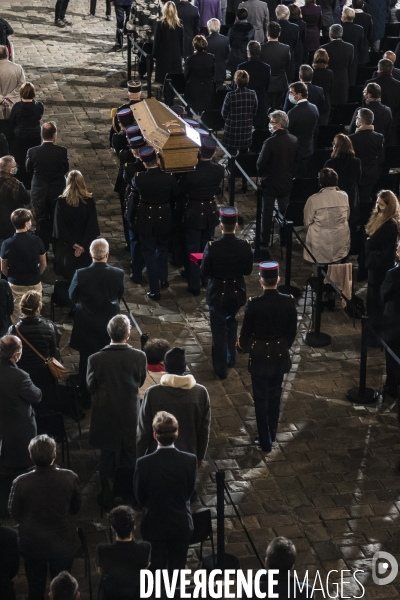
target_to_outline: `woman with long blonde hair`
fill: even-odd
[[[91,194],[88,190],[83,176],[79,170],[72,170],[67,174],[66,187],[62,195],[58,198],[56,206],[54,220],[55,256],[54,270],[56,274],[64,276],[67,280],[71,280],[76,270],[91,265],[91,259],[89,249],[91,242],[99,236],[100,232],[97,217],[96,206]]]
[[[183,28],[179,19],[175,3],[171,1],[167,1],[163,8],[163,14],[157,24],[154,38],[153,55],[156,61],[155,81],[159,83],[164,83],[166,74],[178,74],[182,73],[183,39]]]
[[[380,289],[388,270],[394,268],[397,242],[400,229],[400,205],[396,196],[391,190],[383,190],[378,193],[376,205],[366,226],[367,239],[365,247],[365,266],[368,271],[367,308],[369,323],[376,332],[380,334],[381,322],[384,308],[380,293]],[[380,346],[374,337],[369,335],[369,346]]]

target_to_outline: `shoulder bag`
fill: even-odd
[[[54,379],[60,379],[64,376],[66,371],[64,366],[56,359],[53,357],[46,358],[37,350],[35,348],[20,332],[18,328],[15,325],[15,329],[19,337],[39,356],[44,362],[48,367]]]

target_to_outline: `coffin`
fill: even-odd
[[[199,133],[186,123],[164,104],[152,97],[130,107],[143,136],[147,143],[155,148],[158,154],[162,168],[168,172],[192,171],[197,164],[199,148],[201,144]]]

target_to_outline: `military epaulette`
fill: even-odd
[[[290,295],[290,297],[294,300],[295,299],[293,295]]]
[[[249,296],[248,301],[252,301],[253,299],[254,298],[250,297]]]
[[[113,120],[116,115],[118,110],[117,108],[112,108],[110,114],[110,116]]]
[[[211,248],[212,242],[212,241],[209,241],[209,245]]]
[[[125,163],[124,166],[124,168],[127,168],[128,164],[129,163]]]

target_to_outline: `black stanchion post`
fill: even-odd
[[[258,187],[257,192],[257,197],[256,216],[255,231],[254,254],[254,260],[259,262],[260,258],[260,252],[261,230],[261,225],[262,203],[262,189]]]
[[[147,88],[147,98],[151,98],[152,96],[151,85],[151,81],[153,62],[153,58],[151,54],[147,54],[146,59],[146,68]]]
[[[366,314],[361,317],[361,325],[362,329],[361,334],[361,344],[360,367],[360,372],[359,387],[349,389],[346,396],[346,398],[352,402],[364,404],[368,404],[376,402],[379,394],[376,390],[366,387],[367,363],[367,355],[368,329],[367,331],[368,317]]]
[[[210,570],[217,568],[222,570],[231,569],[238,569],[240,564],[238,559],[233,555],[225,553],[225,544],[224,523],[225,513],[224,515],[225,500],[224,495],[225,475],[225,471],[216,471],[217,497],[217,552],[216,561],[214,560],[212,554],[204,559],[202,564],[203,568]]]
[[[232,156],[229,159],[229,169],[230,173],[229,182],[229,204],[230,206],[234,206],[235,202],[235,172],[236,168],[235,163],[235,158],[236,157]]]
[[[127,36],[127,81],[130,81],[132,78],[132,41],[131,36],[129,33]]]
[[[285,225],[286,249],[285,274],[285,284],[278,287],[278,290],[286,294],[291,294],[295,298],[301,297],[301,292],[300,288],[290,285],[291,278],[292,248],[293,248],[292,241],[292,233],[293,221],[284,221]]]
[[[317,286],[316,296],[315,315],[315,323],[314,332],[310,332],[304,335],[303,338],[304,342],[308,345],[316,348],[321,347],[328,346],[331,342],[331,338],[328,334],[321,333],[320,329],[321,325],[322,304],[323,286],[323,277],[321,267],[318,267]]]

